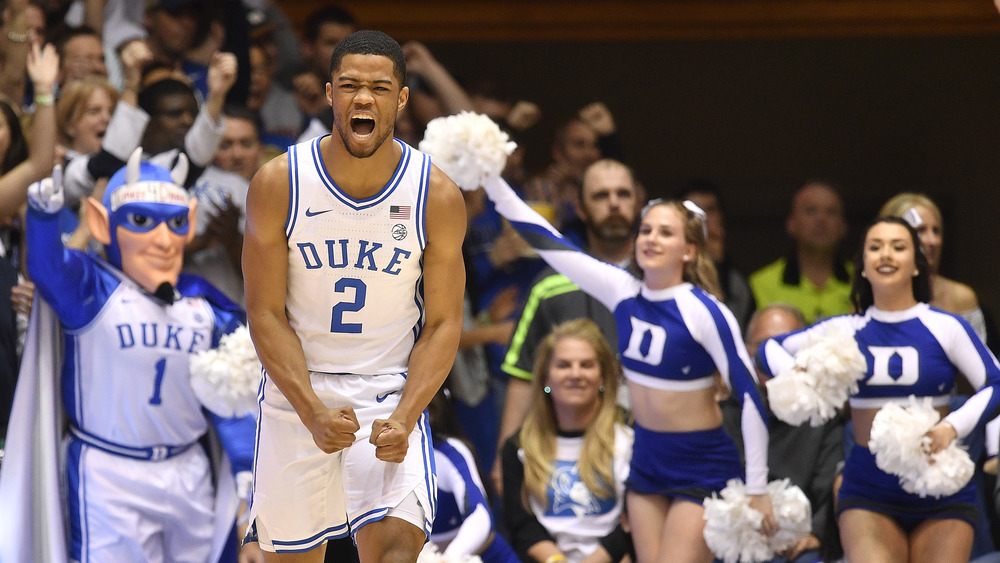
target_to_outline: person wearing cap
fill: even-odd
[[[180,274],[185,244],[194,236],[197,204],[178,183],[187,171],[183,157],[173,171],[141,160],[141,148],[134,152],[126,166],[111,177],[101,203],[89,197],[87,217],[92,235],[103,244],[108,261],[63,246],[57,217],[64,201],[59,167],[52,177],[29,186],[27,269],[37,284],[37,291],[58,317],[64,343],[60,379],[69,433],[65,472],[69,559],[81,561],[217,561],[237,520],[237,490],[244,499],[248,494],[253,447],[253,417],[225,418],[204,410],[192,387],[189,365],[191,355],[217,346],[222,336],[236,329],[245,318],[241,309],[200,278]],[[216,468],[199,442],[213,429],[221,441],[226,460]]]

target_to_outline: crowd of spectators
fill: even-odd
[[[55,165],[62,165],[68,205],[60,218],[67,246],[99,254],[85,221],[86,197],[100,198],[106,182],[139,146],[148,160],[172,169],[182,154],[191,165],[183,186],[198,199],[196,236],[187,248],[184,270],[204,277],[237,304],[244,305],[243,278],[241,259],[247,190],[257,168],[297,143],[330,133],[333,118],[326,93],[331,53],[338,42],[359,27],[353,15],[333,5],[319,9],[298,30],[272,0],[83,0],[67,1],[7,0],[0,39],[0,389],[0,447],[18,377],[18,362],[35,293],[25,268],[23,220],[28,185],[49,175]],[[481,191],[464,193],[467,211],[465,327],[456,364],[431,414],[441,470],[447,468],[448,521],[435,524],[433,539],[446,552],[468,551],[495,561],[624,561],[656,550],[633,544],[624,500],[633,440],[633,407],[614,351],[623,349],[612,311],[567,278],[549,268]],[[419,41],[404,42],[410,97],[396,124],[396,137],[416,147],[429,120],[467,110],[487,114],[515,137],[537,126],[542,111],[573,115],[551,131],[550,157],[540,170],[525,169],[523,147],[510,157],[503,175],[523,199],[588,255],[637,275],[635,236],[648,195],[675,195],[701,209],[705,258],[719,275],[715,294],[732,312],[750,355],[768,338],[852,312],[851,288],[856,266],[845,254],[844,202],[833,181],[806,180],[788,204],[788,250],[754,272],[738,271],[726,242],[724,188],[699,178],[677,187],[644,185],[634,174],[611,109],[599,101],[580,108],[542,108],[531,101],[498,99],[461,83]],[[806,492],[813,507],[813,531],[786,556],[791,562],[842,556],[834,508],[834,482],[852,440],[843,417],[817,428],[793,428],[764,413],[770,428],[770,479],[789,478]],[[943,217],[934,202],[921,194],[901,194],[886,203],[879,215],[906,218],[917,232],[929,265],[933,306],[966,318],[982,341],[992,344],[997,331],[971,288],[939,273]],[[997,516],[985,499],[979,505],[974,557],[994,552]],[[720,387],[715,390],[727,430],[744,460],[740,402]],[[587,403],[575,402],[563,379],[578,364],[586,364]],[[330,547],[327,560],[356,556],[348,541]],[[992,476],[979,472],[980,498],[993,498]],[[659,532],[640,527],[643,539]],[[460,530],[465,519],[477,528]]]

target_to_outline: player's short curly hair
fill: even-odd
[[[399,81],[401,87],[406,83],[406,64],[404,55],[400,44],[385,33],[374,30],[363,30],[351,34],[338,43],[332,55],[329,68],[329,74],[332,80],[333,73],[338,70],[344,56],[352,54],[373,55],[385,56],[393,62],[395,76]]]

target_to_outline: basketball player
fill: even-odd
[[[334,115],[333,133],[292,147],[286,155],[271,160],[253,177],[248,196],[243,263],[250,330],[266,373],[261,395],[249,541],[258,541],[269,561],[322,561],[327,540],[353,534],[361,561],[414,561],[431,528],[436,504],[432,446],[425,408],[447,375],[455,356],[461,329],[465,272],[461,251],[466,221],[463,200],[459,189],[422,154],[393,137],[395,116],[406,104],[405,63],[400,45],[380,31],[358,31],[339,43],[332,56],[326,94]]]

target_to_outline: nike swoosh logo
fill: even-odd
[[[397,393],[397,391],[392,391],[381,394],[376,395],[376,402],[381,403],[385,401],[387,397],[393,394]]]
[[[305,211],[305,216],[308,217],[312,217],[320,215],[332,211],[332,209],[323,210],[315,212],[312,212],[310,208]]]

